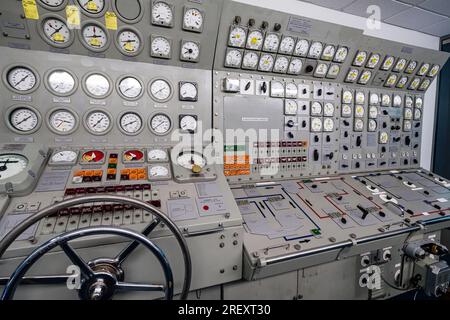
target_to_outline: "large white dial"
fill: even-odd
[[[180,83],[179,97],[181,101],[197,101],[198,97],[198,91],[197,86],[195,83],[189,82],[184,82]]]
[[[153,37],[151,44],[151,56],[155,57],[166,58],[170,58],[171,52],[171,44],[170,42],[167,38],[159,36],[154,38]]]
[[[70,150],[62,150],[64,151],[59,151],[53,154],[51,161],[53,163],[70,163],[74,162],[77,158],[78,155],[77,152]]]
[[[196,31],[198,32],[202,30],[204,18],[203,15],[201,11],[195,8],[191,8],[191,9],[186,10],[183,20],[183,28],[189,30]]]
[[[258,69],[261,71],[269,72],[273,69],[274,61],[274,57],[270,54],[263,54],[260,59]]]
[[[239,27],[234,27],[230,30],[229,39],[229,45],[233,47],[239,47],[239,48],[244,46],[247,36],[247,34],[245,30],[243,28]]]
[[[203,168],[205,167],[207,163],[205,158],[201,154],[191,151],[189,152],[183,152],[178,156],[177,160],[177,164],[182,167],[189,170],[192,170],[194,166],[199,166],[197,167]]]
[[[238,68],[241,66],[242,56],[242,52],[238,50],[234,49],[230,49],[232,50],[228,50],[225,60],[225,66],[234,68]]]
[[[304,39],[300,39],[297,43],[294,50],[294,55],[302,57],[304,57],[307,55],[309,48],[309,43],[308,41]]]
[[[293,58],[289,64],[288,73],[294,75],[299,75],[301,72],[303,65],[303,63],[301,59],[297,58]]]
[[[123,131],[127,134],[131,134],[133,135],[139,133],[143,126],[141,117],[136,113],[132,112],[130,112],[122,115],[120,119],[120,126]]]
[[[167,134],[170,130],[172,125],[170,119],[167,115],[163,114],[156,114],[151,118],[150,123],[150,127],[154,133],[158,134],[159,135],[163,135]]]
[[[268,35],[267,33],[264,43],[264,48],[263,46],[264,51],[277,52],[279,47],[280,41],[280,39],[278,35],[273,33],[269,33]]]
[[[295,46],[295,39],[289,36],[284,36],[280,44],[279,52],[285,54],[289,54],[289,55],[293,53]]]
[[[184,42],[181,48],[181,54],[180,56],[182,61],[197,61],[199,60],[200,52],[200,48],[198,44],[198,43],[191,41],[186,41],[188,42]]]
[[[280,73],[286,73],[289,65],[289,59],[286,57],[282,56],[278,56],[276,60],[274,65],[273,72]]]
[[[109,116],[105,112],[99,111],[93,111],[87,116],[86,121],[86,126],[88,130],[95,134],[103,134],[107,132],[110,128],[111,126],[111,120]]]
[[[58,45],[63,45],[69,43],[71,40],[72,35],[66,23],[61,20],[57,18],[48,18],[44,20],[42,25],[45,37],[52,43]]]
[[[25,108],[18,108],[13,111],[10,116],[10,123],[13,128],[24,133],[29,132],[37,128],[39,124],[39,118],[37,114],[32,110],[24,107]]]
[[[196,131],[198,123],[196,117],[191,115],[182,115],[180,119],[180,129],[183,131],[192,133]]]
[[[75,87],[75,80],[73,76],[69,72],[62,70],[57,70],[50,73],[47,80],[48,85],[50,89],[54,94],[59,95],[65,95],[73,91]]]
[[[248,35],[246,46],[246,48],[254,50],[261,50],[261,48],[263,44],[263,35],[261,31],[259,30],[252,30]]]
[[[36,86],[37,82],[37,78],[33,71],[28,68],[24,67],[14,67],[8,72],[7,76],[8,84],[15,90],[23,92],[31,90]]]
[[[119,83],[118,86],[119,91],[124,98],[129,99],[136,99],[142,95],[143,89],[142,85],[140,81],[133,77],[129,76],[129,77],[122,78]]]
[[[242,68],[245,69],[253,70],[257,68],[259,59],[259,55],[256,53],[252,51],[247,51],[243,57]]]
[[[9,179],[23,172],[27,167],[28,163],[28,159],[20,155],[12,154],[2,154],[0,157],[0,181],[4,180]]]
[[[165,2],[161,1],[160,1],[153,3],[152,12],[152,23],[157,25],[166,26],[171,26],[173,23],[173,11],[171,6]]]
[[[153,149],[148,151],[147,156],[149,162],[161,162],[168,161],[168,155],[166,151],[161,149]]]
[[[92,74],[87,77],[85,81],[85,87],[89,94],[94,97],[96,98],[100,98],[105,96],[109,93],[110,89],[110,83],[108,79],[104,76],[100,74]]]
[[[320,42],[313,42],[309,48],[308,57],[316,59],[320,58],[323,48],[323,44]]]
[[[68,133],[74,130],[76,126],[77,122],[77,121],[73,113],[67,110],[57,110],[50,115],[49,123],[53,131],[63,134],[64,133]]]
[[[83,40],[87,47],[96,50],[104,50],[108,43],[108,37],[107,32],[103,28],[96,24],[86,24],[82,30],[82,36]]]
[[[89,13],[93,14],[97,14],[101,12],[104,8],[105,4],[104,0],[78,0],[78,2],[82,9]]]
[[[141,41],[140,37],[135,31],[127,29],[121,31],[118,36],[117,38],[118,44],[118,46],[122,52],[126,55],[134,55],[140,51],[141,47]]]
[[[172,89],[169,83],[165,80],[160,79],[152,82],[150,86],[150,90],[152,98],[158,101],[167,101],[170,97],[172,93]]]

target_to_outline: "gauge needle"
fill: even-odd
[[[126,127],[137,122],[136,120],[134,121],[132,121],[124,125]]]
[[[97,121],[98,122],[93,125],[94,128],[99,124],[106,118],[102,117],[101,119]]]
[[[22,78],[19,82],[16,83],[16,86],[25,80],[30,76],[28,75],[26,75],[26,76]]]
[[[158,128],[159,127],[163,124],[164,124],[164,122],[160,122],[154,129]]]
[[[60,31],[63,27],[62,25],[61,27],[57,29],[53,27],[50,25],[55,31],[49,36],[52,36]]]
[[[23,123],[24,122],[28,121],[32,116],[30,116],[26,118],[17,123],[16,125],[19,125]]]

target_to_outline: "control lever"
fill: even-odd
[[[359,147],[361,146],[362,141],[361,136],[358,136],[356,140],[356,146]]]
[[[261,85],[261,92],[265,94],[267,91],[267,83],[265,82],[264,81]]]
[[[357,205],[357,207],[363,214],[361,218],[363,220],[365,220],[368,214],[370,213],[369,210],[360,205]]]
[[[331,152],[330,153],[326,155],[330,160],[332,160],[334,156],[334,154],[335,153]]]
[[[313,157],[314,161],[318,161],[319,159],[319,152],[316,148],[313,153]]]

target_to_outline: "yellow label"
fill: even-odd
[[[106,28],[112,30],[117,30],[117,25],[118,25],[117,21],[117,17],[115,13],[113,12],[106,12],[105,16]]]
[[[60,33],[55,33],[52,37],[53,41],[58,42],[64,42],[65,40],[64,36]]]
[[[36,1],[34,0],[23,0],[22,3],[25,16],[28,19],[38,20],[39,18],[38,7],[37,9]]]
[[[79,28],[80,26],[80,13],[78,7],[74,5],[68,5],[66,8],[67,24],[69,28]]]
[[[90,45],[94,47],[100,47],[101,43],[99,39],[97,38],[91,38],[89,42]]]
[[[98,7],[97,7],[96,3],[91,0],[91,1],[88,2],[86,6],[86,8],[87,10],[96,12],[98,11]]]
[[[128,42],[124,45],[124,49],[129,52],[133,52],[135,49],[135,47],[133,43]]]

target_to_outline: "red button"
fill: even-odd
[[[204,211],[208,211],[209,210],[209,206],[205,205],[204,204],[203,209]]]

